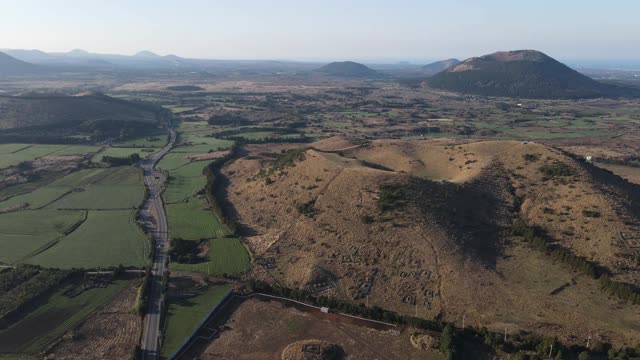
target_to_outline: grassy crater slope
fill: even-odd
[[[519,218],[546,233],[553,244],[608,270],[616,281],[639,285],[637,255],[639,210],[625,199],[635,195],[618,179],[604,172],[598,173],[554,149],[538,144],[509,141],[459,142],[445,139],[430,141],[380,140],[354,148],[338,142],[335,154],[328,141],[322,144],[325,151],[308,150],[282,167],[274,153],[281,153],[275,146],[247,146],[248,155],[223,169],[230,182],[227,192],[256,263],[255,273],[292,287],[335,296],[358,303],[367,302],[402,313],[459,322],[464,314],[468,325],[482,325],[503,332],[531,331],[546,335],[556,335],[569,342],[582,342],[585,331],[602,340],[634,345],[639,339],[640,327],[628,319],[640,320],[636,307],[602,291],[597,280],[534,248],[523,239],[509,235],[513,220]]]
[[[540,52],[532,50],[517,50],[519,51],[498,52],[491,54],[468,59],[431,77],[427,81],[428,85],[435,88],[458,92],[482,95],[533,98],[585,98],[607,96],[638,95],[639,92],[600,83],[574,70],[552,58]]]

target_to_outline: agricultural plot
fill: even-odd
[[[64,233],[84,220],[84,211],[64,211],[34,210],[0,214],[0,262],[9,263],[17,262],[24,258],[41,250],[47,248],[47,246],[63,236]]]
[[[131,139],[125,141],[115,142],[113,144],[114,147],[137,148],[162,148],[167,144],[168,140],[168,135],[164,133],[157,135]]]
[[[191,264],[171,263],[172,269],[186,271],[198,272],[204,274],[220,276],[224,274],[231,275],[236,275],[241,274],[247,270],[250,263],[250,260],[246,250],[238,238],[218,238],[216,239],[210,239],[208,243],[208,251],[207,253],[208,261],[195,264]]]
[[[34,309],[16,323],[6,329],[0,330],[0,353],[9,353],[20,359],[28,358],[30,356],[37,356],[65,334],[74,328],[100,306],[108,302],[130,284],[128,280],[117,280],[105,288],[93,288],[85,291],[74,297],[67,296],[64,292],[80,285],[76,283],[67,283],[54,293],[38,299]]]
[[[135,208],[141,205],[144,195],[144,188],[142,182],[142,175],[138,169],[131,167],[123,167],[114,172],[101,175],[107,175],[97,179],[90,184],[83,187],[75,187],[73,191],[47,206],[47,208],[54,209],[128,209]]]
[[[196,295],[185,298],[180,298],[176,295],[170,296],[167,314],[164,323],[164,341],[160,353],[161,358],[166,358],[176,351],[181,344],[195,331],[197,327],[204,319],[206,315],[210,312],[214,305],[218,303],[230,289],[228,286],[207,286],[203,289],[199,290],[189,289],[189,292],[198,292]]]
[[[116,147],[109,147],[94,156],[91,161],[94,162],[100,162],[104,156],[122,158],[127,158],[133,154],[137,154],[141,157],[145,157],[152,154],[157,151],[157,149],[149,148],[138,148]]]
[[[167,210],[169,229],[172,238],[180,238],[193,240],[217,237],[225,233],[224,227],[219,222],[210,209],[208,204],[204,199],[198,198],[190,198],[187,202],[167,205]]]
[[[185,168],[183,167],[171,172],[171,174],[167,188],[163,194],[163,198],[167,204],[177,203],[185,201],[204,188],[206,184],[206,179],[203,175],[189,176],[184,176],[178,173],[180,169]],[[204,165],[204,163],[200,162],[196,165]]]
[[[72,145],[74,146],[69,146],[55,152],[50,155],[57,156],[80,155],[85,155],[95,153],[102,149],[102,146],[80,145]]]
[[[3,210],[15,208],[20,208],[39,209],[53,202],[72,191],[73,188],[61,186],[44,186],[29,193],[15,196],[4,201],[0,202],[0,211]]]
[[[121,264],[125,266],[141,267],[145,265],[148,252],[148,241],[135,222],[135,212],[128,210],[114,210],[112,211],[89,211],[85,222],[73,232],[63,238],[53,246],[45,251],[27,260],[31,264],[57,268],[98,268],[115,267]]]
[[[16,165],[25,161],[32,161],[38,158],[49,155],[68,147],[68,145],[30,145],[24,146],[24,144],[6,144],[10,146],[4,146],[0,150],[4,153],[0,153],[0,168],[4,168]]]
[[[170,152],[163,157],[160,161],[157,166],[159,169],[166,170],[173,170],[177,168],[192,162],[192,160],[188,158],[189,153],[180,153]]]

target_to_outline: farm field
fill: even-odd
[[[145,157],[157,151],[157,149],[151,148],[117,147],[108,147],[103,151],[97,154],[92,158],[92,162],[100,162],[103,156],[115,157],[122,158],[126,158],[136,153],[140,155],[140,157]]]
[[[219,222],[211,210],[206,200],[202,198],[191,198],[186,202],[166,205],[170,233],[172,238],[179,238],[193,240],[217,237],[225,234],[225,229]]]
[[[0,148],[0,169],[16,165],[25,161],[31,161],[44,156],[50,155],[69,147],[69,145],[40,145],[18,144],[3,144]]]
[[[137,345],[143,323],[141,317],[132,311],[135,305],[137,290],[141,280],[133,279],[127,288],[114,297],[108,304],[100,308],[73,330],[75,337],[66,337],[52,349],[47,352],[47,357],[59,360],[92,359],[126,359],[130,357]]]
[[[205,166],[206,162],[199,162],[192,164],[196,167],[190,167],[191,164],[178,168],[171,172],[169,183],[163,195],[166,204],[178,203],[186,200],[194,195],[205,187],[206,183],[206,177],[201,174],[194,176],[190,174],[197,171],[193,170]],[[182,174],[183,168],[185,175]]]
[[[174,262],[171,265],[172,269],[180,271],[189,271],[198,272],[204,274],[221,276],[225,274],[230,275],[236,275],[241,274],[248,269],[250,263],[250,259],[245,248],[237,238],[217,238],[208,240],[208,249],[207,253],[208,261],[194,264],[185,264]]]
[[[97,152],[103,148],[102,146],[82,145],[73,145],[64,148],[55,152],[50,155],[57,156],[80,155],[85,155]]]
[[[114,147],[135,148],[162,148],[167,144],[168,140],[168,136],[165,132],[161,134],[138,138],[115,142],[113,144]]]
[[[140,170],[132,167],[115,167],[79,170],[36,188],[24,188],[30,192],[11,197],[0,203],[0,209],[18,210],[0,214],[0,262],[9,263],[23,262],[59,268],[91,268],[123,265],[138,267],[145,266],[148,249],[147,239],[135,222],[135,209],[142,203],[144,192]]]
[[[148,241],[135,222],[135,212],[130,210],[110,210],[108,211],[89,211],[85,222],[73,232],[62,239],[52,247],[28,260],[30,264],[56,268],[99,268],[116,267],[120,265],[142,268],[146,263],[148,250]]]
[[[60,238],[75,225],[81,223],[84,219],[84,211],[69,211],[35,210],[31,211],[24,211],[0,214],[0,262],[9,263],[17,262]]]
[[[182,278],[176,279],[172,278],[170,288],[169,303],[166,317],[163,324],[164,330],[164,341],[160,354],[161,358],[166,358],[176,351],[181,344],[195,331],[197,327],[211,310],[215,304],[219,302],[230,289],[228,286],[215,286],[207,284],[199,284],[199,286],[205,286],[198,289],[190,287],[184,288],[192,295],[177,294],[175,282],[182,282],[187,281],[190,286],[192,282]]]
[[[132,167],[122,167],[115,171],[106,171],[100,174],[102,177],[82,188],[75,188],[74,191],[47,206],[52,209],[129,209],[138,207],[142,203],[144,195],[144,188],[142,184],[142,175],[139,169]],[[64,183],[66,179],[62,178],[60,182]]]
[[[52,294],[43,296],[37,299],[32,309],[20,320],[6,329],[0,330],[0,353],[8,353],[17,358],[22,358],[22,354],[29,356],[35,356],[39,354],[61,337],[76,326],[100,306],[108,302],[130,284],[129,280],[116,280],[105,288],[92,288],[74,297],[70,297],[64,294],[68,289],[81,286],[78,281],[72,282],[67,282]]]

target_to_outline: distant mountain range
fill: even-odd
[[[434,74],[440,72],[453,66],[457,65],[462,62],[461,61],[457,59],[453,58],[444,60],[440,61],[437,61],[426,65],[422,67],[422,69],[425,73],[430,74]]]
[[[342,62],[333,62],[325,65],[315,71],[332,76],[347,77],[361,78],[366,77],[376,77],[380,76],[380,74],[363,64],[351,61],[346,61]]]
[[[24,61],[15,58],[4,53],[0,52],[0,76],[5,76],[20,75],[40,72],[41,70],[39,67]]]
[[[427,84],[433,88],[465,93],[492,96],[501,96],[531,98],[584,98],[638,95],[638,90],[600,83],[574,70],[541,52],[533,50],[520,50],[500,52],[468,59],[427,79]]]

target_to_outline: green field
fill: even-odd
[[[9,263],[17,262],[31,254],[37,252],[42,248],[62,237],[65,232],[84,219],[84,211],[66,211],[34,210],[32,211],[23,211],[10,213],[0,214],[0,262]]]
[[[47,206],[47,208],[54,209],[129,209],[136,208],[142,204],[144,195],[144,187],[142,181],[142,175],[139,169],[132,167],[121,167],[116,171],[107,171],[100,173],[90,173],[86,176],[96,176],[91,183],[84,185],[81,178],[79,184],[71,192],[52,203]],[[66,178],[64,178],[55,183],[64,183]]]
[[[74,146],[69,146],[53,153],[52,155],[56,156],[77,155],[84,155],[94,153],[102,149],[102,146],[80,145],[72,145]]]
[[[173,262],[171,268],[177,270],[198,272],[210,275],[221,275],[225,274],[232,275],[237,275],[242,273],[247,270],[250,263],[249,255],[239,239],[233,238],[218,238],[209,240],[209,249],[207,255],[210,261],[194,264],[184,264]]]
[[[180,299],[176,301],[169,300],[169,303],[166,317],[164,321],[164,341],[160,353],[161,358],[166,358],[175,352],[178,348],[188,337],[192,335],[204,318],[221,299],[230,291],[230,287],[226,286],[208,286],[207,290],[202,290],[198,295],[185,299]]]
[[[105,288],[95,288],[85,291],[73,298],[63,295],[66,290],[79,284],[67,283],[54,293],[37,300],[37,307],[22,319],[7,329],[0,330],[0,353],[12,353],[15,358],[28,358],[17,354],[37,355],[42,358],[41,352],[48,348],[58,339],[74,328],[99,307],[107,303],[131,283],[126,280],[117,280]]]
[[[166,106],[163,106],[163,107],[168,109],[174,113],[176,113],[176,114],[188,111],[195,109],[195,107],[183,107],[177,106],[170,105]]]
[[[100,162],[104,156],[114,157],[121,158],[126,158],[136,153],[140,155],[140,157],[145,157],[152,154],[159,149],[147,148],[110,147],[97,154],[92,158],[92,162]]]
[[[206,200],[197,198],[190,198],[188,202],[175,204],[166,205],[167,211],[170,235],[173,238],[180,238],[194,240],[206,238],[211,238],[223,235],[226,231],[208,207]]]
[[[3,144],[0,148],[0,168],[4,168],[16,165],[24,161],[32,161],[38,158],[49,155],[69,147],[69,145],[40,145],[18,144]]]
[[[199,162],[190,163],[171,171],[166,189],[163,195],[164,202],[168,204],[186,201],[188,199],[204,188],[206,184],[206,177],[202,174],[203,169],[208,163],[200,160]]]
[[[146,264],[148,249],[148,242],[146,237],[135,222],[135,212],[126,210],[114,210],[110,211],[89,211],[85,222],[74,231],[49,249],[27,260],[27,263],[56,268],[98,268],[115,267],[121,264],[125,266],[142,267]]]
[[[29,193],[12,197],[4,201],[0,202],[0,210],[18,207],[27,207],[30,209],[39,209],[53,202],[72,191],[72,188],[63,186],[43,186]]]
[[[186,153],[178,153],[170,152],[163,157],[160,161],[157,166],[159,169],[166,170],[172,170],[182,166],[193,161],[187,157],[190,154]]]
[[[168,142],[168,135],[164,133],[157,135],[131,139],[124,141],[114,142],[113,145],[115,147],[125,147],[140,148],[138,147],[147,148],[161,148],[165,146]]]
[[[40,187],[26,187],[19,192],[29,191],[0,202],[0,209],[19,209],[15,211],[0,214],[0,262],[9,263],[23,262],[58,268],[91,268],[123,265],[141,267],[146,263],[148,240],[134,221],[135,209],[143,202],[144,190],[140,169],[132,167],[114,167],[79,170],[48,183],[37,183]]]

